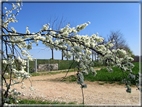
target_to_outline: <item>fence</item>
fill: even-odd
[[[39,71],[38,71],[37,66],[41,64],[46,64],[50,65],[54,64],[58,64],[58,70],[62,70],[67,69],[71,66],[72,63],[72,67],[70,68],[75,68],[77,66],[77,62],[74,62],[73,64],[73,60],[57,60],[43,59],[37,59],[34,61],[27,61],[27,72],[31,73],[34,72],[41,72]],[[105,62],[101,63],[98,61],[93,61],[94,63],[94,67],[96,67],[105,66]],[[48,71],[53,71],[49,69],[50,70],[45,70]]]
[[[41,72],[39,71],[38,71],[37,66],[41,64],[48,64],[46,65],[58,64],[58,70],[61,70],[68,69],[72,63],[72,67],[70,68],[75,68],[77,64],[75,61],[73,64],[73,60],[56,60],[42,59],[37,59],[34,61],[28,61],[27,59],[27,72],[31,73],[32,72]],[[51,71],[53,70],[49,70],[47,71]]]
[[[27,71],[29,74],[29,67],[30,69],[29,64],[29,60],[27,58]],[[37,59],[35,59],[35,72],[37,72]]]

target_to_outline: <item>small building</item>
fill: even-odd
[[[132,60],[132,64],[134,62],[139,62],[139,60],[140,56],[135,56],[133,62]],[[141,57],[141,63],[142,61],[142,55]]]

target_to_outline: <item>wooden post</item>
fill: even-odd
[[[63,49],[62,51],[62,61],[63,59]]]
[[[37,72],[37,59],[35,59],[35,72]]]
[[[74,54],[72,54],[72,59],[74,62]]]
[[[29,60],[27,58],[27,71],[29,74]]]
[[[60,68],[60,59],[58,65],[59,63],[58,67],[58,71]]]

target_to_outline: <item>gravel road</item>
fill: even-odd
[[[35,90],[33,91],[32,92],[29,88],[31,84],[29,80],[28,79],[23,82],[26,84],[26,88],[24,89],[19,88],[20,85],[21,87],[21,83],[11,87],[18,89],[16,90],[22,92],[22,98],[35,98],[37,97],[42,99],[40,100],[46,100],[64,102],[68,103],[71,102],[75,102],[78,104],[82,103],[82,92],[80,86],[75,82],[70,83],[68,82],[51,81],[51,79],[53,79],[60,78],[65,76],[65,73],[61,73],[59,74],[47,75],[39,76],[35,76],[31,77],[32,84]],[[118,105],[122,105],[126,104],[131,105],[139,105],[140,101],[139,96],[140,98],[140,93],[133,85],[132,90],[132,92],[131,93],[127,93],[124,85],[119,85],[115,83],[114,84],[110,84],[108,83],[103,85],[99,85],[98,82],[90,82],[86,81],[85,83],[87,84],[87,88],[84,89],[85,103],[86,104],[91,104],[95,105],[106,104],[111,105],[109,104]],[[67,74],[69,75],[67,76],[76,74],[73,72],[71,72]]]

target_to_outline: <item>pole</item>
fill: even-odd
[[[35,59],[35,72],[37,72],[37,59]]]

